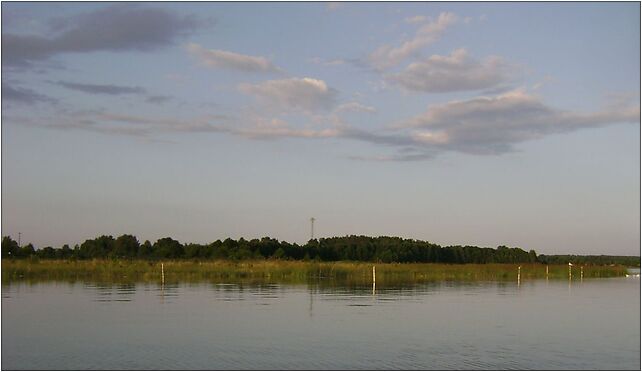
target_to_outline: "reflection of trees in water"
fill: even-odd
[[[309,278],[303,282],[299,281],[279,282],[273,279],[265,279],[247,278],[240,280],[185,282],[176,281],[163,283],[138,282],[66,281],[72,288],[78,285],[93,294],[93,300],[99,302],[125,302],[134,301],[137,292],[145,292],[157,297],[161,303],[176,301],[190,289],[205,296],[211,296],[214,300],[227,301],[247,301],[259,305],[268,305],[294,292],[305,293],[309,298],[307,309],[309,316],[313,317],[316,303],[330,302],[360,304],[385,301],[412,301],[423,296],[457,292],[468,293],[491,292],[501,295],[513,295],[518,289],[516,281],[459,281],[455,280],[413,281],[405,281],[398,278],[386,278],[378,275],[375,294],[371,282],[352,277],[336,278]],[[4,284],[9,287],[13,285],[20,286],[24,281]],[[536,286],[536,281],[525,282],[526,287]],[[31,285],[52,281],[33,281],[27,282]],[[350,305],[354,306],[370,306],[368,305]]]
[[[119,302],[127,302],[132,301],[136,291],[136,284],[132,283],[114,283],[96,282],[98,283],[90,282],[83,282],[83,287],[93,292],[96,296],[94,300],[100,302],[110,302],[114,301]]]

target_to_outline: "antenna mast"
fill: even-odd
[[[311,238],[313,241],[314,237],[314,224],[315,218],[313,217],[310,218],[311,226]]]

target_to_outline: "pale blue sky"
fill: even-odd
[[[217,239],[266,236],[302,243],[309,238],[309,217],[315,216],[317,237],[354,234],[403,236],[442,244],[509,245],[544,253],[608,254],[639,254],[640,246],[640,3],[438,3],[2,3],[2,232],[39,246],[78,243],[98,235],[132,233],[142,241],[171,236],[183,242],[210,242]]]

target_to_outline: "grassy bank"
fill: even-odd
[[[376,266],[377,283],[385,284],[408,283],[448,280],[479,281],[513,281],[517,279],[518,264],[466,264],[462,265],[440,264],[378,264],[359,262],[315,262],[270,260],[248,261],[199,261],[176,260],[163,262],[165,282],[216,282],[257,281],[283,283],[302,283],[321,280],[332,280],[359,284],[372,283],[372,265]],[[51,280],[60,281],[131,282],[159,282],[161,277],[161,262],[134,260],[89,260],[85,261],[63,260],[12,260],[2,259],[2,282],[27,281],[35,282]],[[583,278],[598,278],[624,276],[627,268],[623,266],[583,266]],[[546,264],[522,264],[521,269],[521,280],[546,278]],[[568,279],[568,265],[549,265],[549,279]],[[581,268],[575,265],[572,270],[574,280],[579,280]]]

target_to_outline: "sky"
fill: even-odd
[[[182,242],[207,243],[218,239],[271,237],[301,244],[310,239],[310,218],[315,216],[315,238],[347,235],[398,236],[448,245],[513,246],[546,254],[640,254],[640,3],[320,3],[2,3],[2,233],[39,247],[78,243],[100,235],[134,234],[141,242],[169,236]]]

